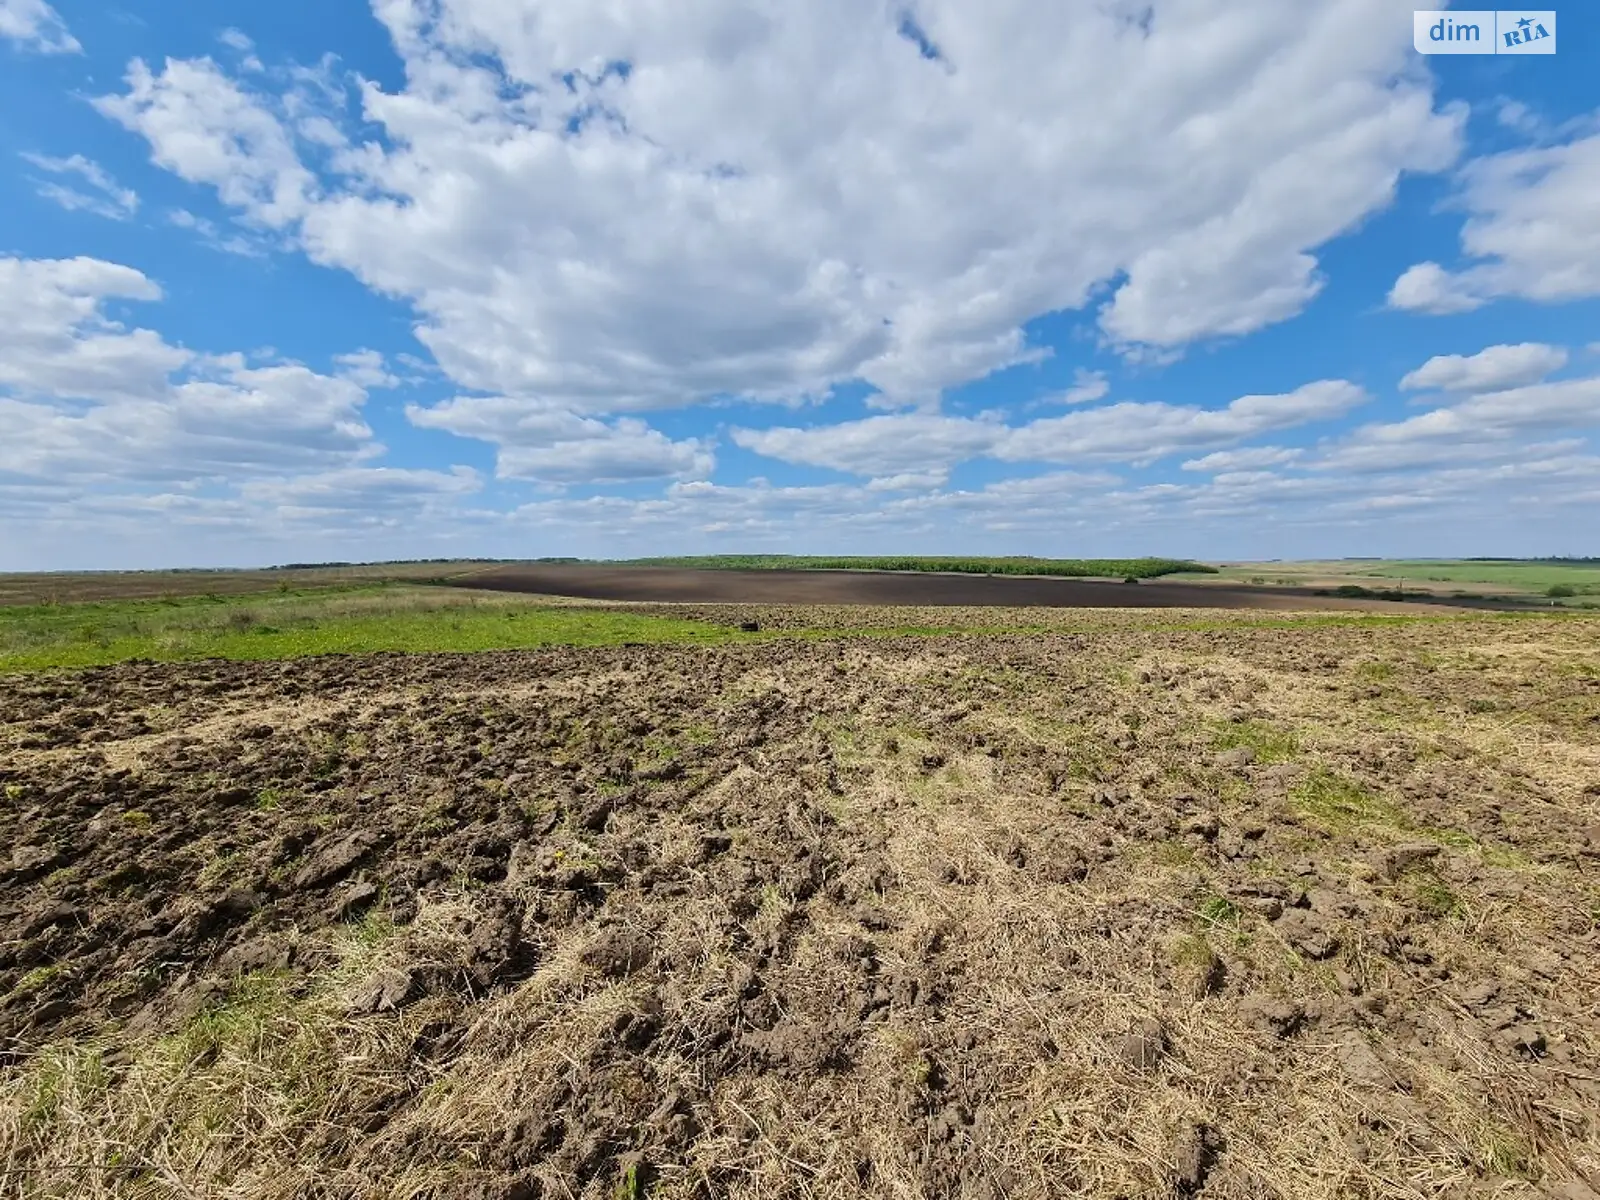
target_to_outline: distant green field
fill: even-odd
[[[1074,577],[1151,578],[1180,572],[1215,573],[1214,567],[1192,561],[1157,558],[1110,560],[1051,559],[1024,557],[894,556],[711,555],[666,557],[623,560],[629,565],[722,569],[862,570]]]
[[[1361,573],[1382,577],[1432,582],[1475,582],[1544,591],[1553,586],[1570,585],[1580,594],[1600,594],[1600,563],[1589,565],[1554,564],[1538,562],[1437,560],[1393,561],[1361,566]]]
[[[561,645],[613,645],[629,642],[709,643],[741,639],[741,633],[728,626],[596,608],[552,607],[533,598],[394,585],[262,595],[0,607],[0,672],[102,665],[132,659],[165,661],[210,658],[269,660],[318,654],[384,651],[469,651]]]

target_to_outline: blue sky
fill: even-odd
[[[582,0],[377,0],[370,7],[289,2],[251,9],[0,0],[0,569],[108,568],[455,555],[596,557],[725,551],[1169,554],[1211,558],[1600,554],[1600,89],[1600,13],[1561,9],[1555,56],[1419,56],[1411,47],[1411,10],[1383,0],[1168,0],[1040,6],[1021,3],[702,0],[683,6],[598,6]]]

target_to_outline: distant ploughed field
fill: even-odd
[[[1314,596],[1304,590],[1148,581],[1139,584],[1064,578],[829,570],[724,570],[560,564],[529,564],[490,569],[453,582],[476,588],[631,602],[743,603],[962,606],[1132,607],[1147,608],[1391,609],[1415,612],[1416,604]]]

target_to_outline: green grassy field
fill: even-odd
[[[1151,578],[1180,572],[1214,573],[1214,567],[1192,561],[1157,558],[1106,560],[1050,559],[1022,557],[715,555],[648,558],[623,561],[630,565],[720,569],[863,570],[1068,577]]]
[[[1589,565],[1494,561],[1418,560],[1385,562],[1366,569],[1366,573],[1381,578],[1401,578],[1426,582],[1479,582],[1541,592],[1555,586],[1570,586],[1579,594],[1600,594],[1600,563]]]
[[[708,643],[746,637],[730,626],[597,608],[553,605],[545,598],[393,585],[254,595],[0,607],[0,672],[100,665],[133,659],[170,660],[213,658],[264,660],[319,654],[382,651],[468,651],[562,645],[613,645],[628,642]]]

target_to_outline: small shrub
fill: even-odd
[[[1576,590],[1573,586],[1564,584],[1558,584],[1547,588],[1544,594],[1549,598],[1570,598],[1576,596]]]

